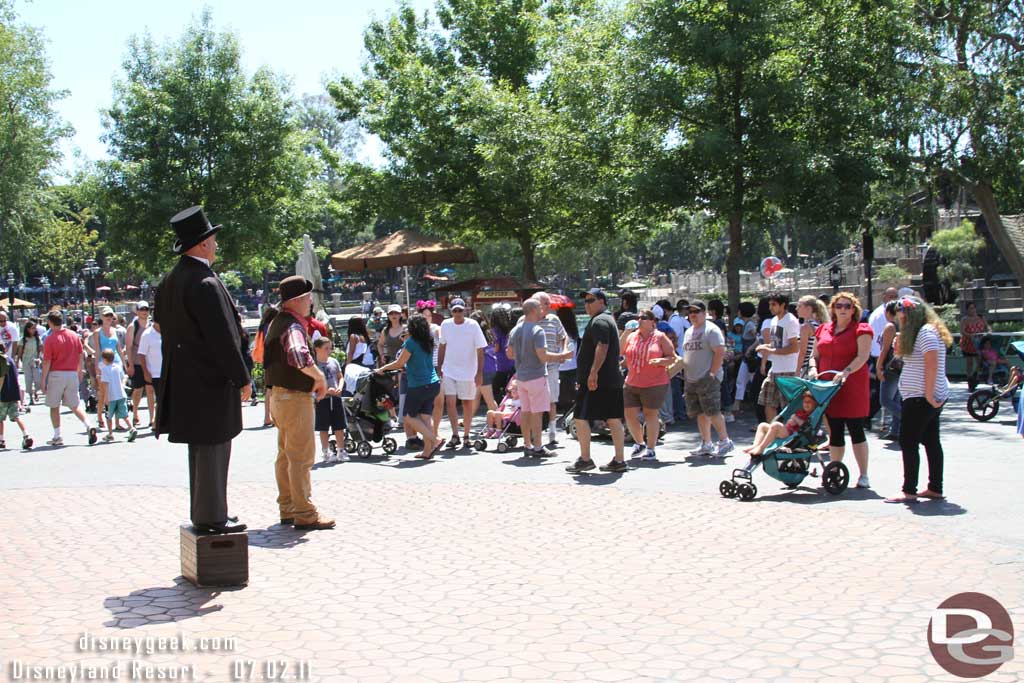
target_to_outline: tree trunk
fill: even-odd
[[[743,209],[745,194],[744,169],[744,139],[745,125],[743,117],[741,96],[744,88],[744,75],[742,65],[733,70],[732,103],[732,132],[734,148],[734,154],[731,184],[731,206],[728,219],[729,223],[729,248],[726,261],[727,289],[730,310],[735,313],[738,309],[740,294],[739,272],[743,251],[742,237]]]
[[[980,208],[990,234],[1006,260],[1019,282],[1024,284],[1024,256],[1021,252],[1022,245],[1016,243],[1006,229],[999,212],[992,188],[986,181],[969,183],[969,188]]]
[[[522,228],[519,232],[517,239],[521,248],[523,260],[523,278],[536,281],[535,260],[535,247],[532,238],[528,229]]]

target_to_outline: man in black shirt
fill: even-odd
[[[577,359],[577,375],[579,387],[575,412],[576,428],[581,451],[579,459],[565,470],[571,473],[580,473],[592,470],[595,466],[590,456],[591,433],[590,420],[605,420],[611,433],[615,450],[614,459],[599,469],[609,472],[624,472],[627,468],[624,458],[623,399],[623,379],[618,366],[620,357],[618,333],[614,319],[607,310],[607,297],[601,289],[593,288],[583,294],[586,312],[591,318],[584,332]]]

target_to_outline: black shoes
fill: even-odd
[[[287,526],[295,524],[294,523],[294,519],[292,518],[281,518],[279,523],[283,526]]]
[[[592,460],[579,458],[576,462],[570,465],[565,468],[568,473],[576,474],[590,471],[596,468]]]
[[[407,439],[405,444],[405,448],[410,451],[422,449],[424,446],[423,440],[417,437]]]
[[[192,524],[197,531],[216,534],[223,534],[238,533],[246,530],[248,525],[242,524],[230,524],[226,523]]]
[[[604,472],[620,473],[628,470],[627,464],[623,461],[613,460],[612,459],[607,465],[602,465],[599,469]]]

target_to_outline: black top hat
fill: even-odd
[[[169,220],[176,233],[178,238],[173,247],[174,253],[183,253],[200,243],[219,230],[221,225],[212,225],[206,217],[201,206],[196,205],[180,212]]]
[[[296,298],[312,291],[313,287],[313,283],[300,275],[288,276],[279,283],[279,292],[282,304],[292,299]]]

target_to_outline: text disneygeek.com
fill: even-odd
[[[233,656],[228,662],[221,658],[215,663],[191,662],[156,663],[138,659],[154,656],[236,653],[240,647],[237,638],[182,635],[133,637],[125,636],[97,636],[82,634],[74,644],[76,653],[121,656],[125,658],[101,663],[64,663],[49,661],[7,660],[4,664],[9,681],[51,681],[76,683],[80,681],[177,681],[189,683],[208,679],[238,681],[287,681],[304,682],[313,680],[309,661],[274,658],[254,659]]]

